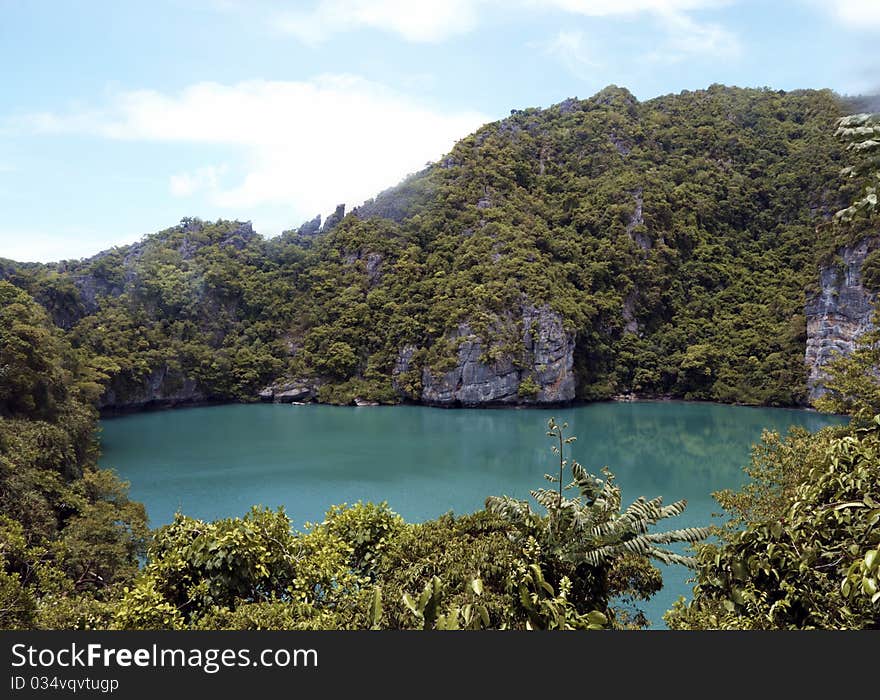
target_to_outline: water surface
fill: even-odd
[[[321,519],[328,506],[342,502],[385,501],[409,521],[427,520],[448,511],[462,514],[481,508],[487,495],[528,496],[529,489],[546,485],[541,476],[554,468],[545,426],[550,416],[570,424],[569,432],[579,437],[573,446],[573,456],[593,473],[607,465],[617,477],[626,503],[639,496],[689,500],[687,512],[667,524],[670,529],[707,524],[719,509],[710,492],[741,485],[751,447],[766,428],[784,432],[793,424],[813,431],[842,419],[805,411],[677,402],[599,403],[554,410],[437,409],[417,406],[349,407],[278,405],[234,405],[144,413],[102,421],[102,466],[111,467],[131,483],[131,495],[145,504],[154,527],[171,521],[176,510],[196,518],[209,519],[242,515],[253,505],[284,506],[296,526]],[[661,615],[679,595],[690,595],[684,567],[665,567],[665,587],[645,608],[659,627]]]

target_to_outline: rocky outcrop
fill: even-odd
[[[557,105],[560,114],[568,114],[583,108],[577,97],[571,97],[564,100]]]
[[[561,316],[546,307],[539,308],[527,307],[523,313],[523,341],[527,356],[531,361],[531,367],[527,368],[526,374],[541,387],[534,397],[534,401],[541,403],[563,402],[573,400],[575,393],[575,376],[573,370],[573,358],[575,343],[575,333],[565,329]]]
[[[644,208],[643,189],[639,188],[632,193],[634,200],[634,209],[626,228],[626,232],[637,246],[643,251],[648,251],[652,247],[650,238],[647,233],[644,220]]]
[[[609,139],[619,154],[623,156],[628,156],[632,149],[631,143],[626,140],[619,137],[614,133],[609,133]]]
[[[316,396],[317,392],[317,388],[314,383],[301,380],[295,380],[270,386],[265,388],[258,393],[259,399],[264,402],[285,403],[298,403],[312,401]]]
[[[839,250],[834,262],[820,268],[819,290],[808,298],[805,308],[807,335],[805,358],[808,370],[808,387],[810,401],[825,394],[824,382],[827,377],[825,367],[836,354],[846,355],[852,352],[859,337],[873,326],[871,322],[878,295],[865,287],[862,280],[862,266],[869,253],[880,248],[880,237],[871,237]]]
[[[129,411],[147,408],[169,407],[186,404],[203,403],[209,401],[211,397],[197,382],[164,365],[153,370],[146,378],[136,382],[129,380],[125,376],[117,375],[99,400],[98,406],[101,411],[111,413],[119,411]]]
[[[369,281],[372,286],[378,283],[382,275],[382,266],[384,259],[382,254],[373,252],[368,254],[365,259],[365,270]]]
[[[324,233],[328,232],[337,226],[343,219],[345,215],[345,203],[338,205],[332,214],[327,217],[324,223],[322,230]]]
[[[483,363],[483,342],[471,329],[470,325],[465,323],[460,326],[453,337],[458,342],[457,365],[445,373],[433,373],[428,367],[422,370],[422,401],[431,404],[450,405],[459,404],[469,406],[488,403],[516,403],[520,380],[520,372],[514,364],[512,356],[508,355],[490,363]]]
[[[624,298],[621,310],[621,316],[624,322],[624,334],[638,335],[639,331],[639,325],[635,309],[636,309],[637,293],[632,291]]]
[[[320,233],[322,218],[319,213],[315,218],[302,224],[296,231],[299,236],[310,237]]]
[[[239,225],[234,230],[228,233],[220,240],[216,243],[222,248],[230,247],[239,251],[243,250],[259,236],[253,229],[251,220],[244,222],[235,222]],[[190,245],[192,252],[188,253],[190,257],[200,247],[200,243],[194,243],[184,240]],[[181,254],[184,259],[188,258],[181,249]]]
[[[525,306],[518,326],[521,333],[514,347],[491,344],[487,348],[484,340],[474,333],[469,324],[461,324],[451,339],[458,345],[455,367],[445,372],[436,372],[427,367],[422,369],[420,400],[425,404],[474,406],[487,404],[558,403],[573,400],[575,393],[575,379],[573,371],[574,333],[565,329],[560,316],[547,307]],[[410,345],[401,351],[395,371],[398,376],[411,371],[411,359],[415,351]]]

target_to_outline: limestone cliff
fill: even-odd
[[[805,308],[807,335],[805,358],[808,370],[809,399],[813,400],[825,393],[826,365],[837,353],[846,355],[852,352],[859,337],[872,327],[872,318],[878,295],[863,284],[862,268],[866,258],[872,251],[880,249],[880,237],[869,237],[856,244],[841,248],[832,263],[821,266],[819,273],[819,289],[808,298]]]
[[[565,329],[561,317],[547,307],[537,307],[525,305],[515,326],[519,337],[487,342],[475,333],[468,323],[461,324],[451,340],[458,345],[455,365],[447,371],[439,371],[426,367],[421,369],[421,392],[416,396],[409,396],[428,404],[473,406],[489,404],[510,404],[525,403],[544,404],[571,401],[575,396],[575,379],[573,368],[575,334]],[[396,385],[401,386],[400,378],[413,370],[412,359],[417,350],[409,345],[401,351],[395,371]],[[501,337],[506,336],[501,328]]]
[[[124,412],[149,408],[171,407],[179,405],[203,403],[210,399],[209,394],[194,380],[164,365],[151,371],[148,376],[138,381],[133,381],[121,375],[116,375],[99,400],[98,407],[104,412],[111,413],[119,411]]]

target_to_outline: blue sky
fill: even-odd
[[[0,257],[45,261],[85,256],[173,225],[183,217],[251,219],[259,232],[272,236],[340,203],[355,205],[447,152],[454,142],[485,122],[506,116],[512,108],[552,105],[569,96],[588,97],[610,83],[628,87],[639,99],[720,83],[786,89],[827,87],[849,94],[880,91],[880,0],[857,0],[319,0],[276,2],[257,0],[78,0],[0,0]]]

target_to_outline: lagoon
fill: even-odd
[[[666,401],[662,402],[596,403],[555,409],[443,409],[418,406],[347,407],[277,404],[231,405],[150,412],[102,420],[102,466],[114,469],[131,484],[131,496],[145,504],[153,527],[170,522],[177,511],[193,517],[211,519],[243,515],[252,505],[283,506],[297,527],[320,520],[330,504],[383,500],[410,522],[430,519],[449,511],[465,513],[481,508],[486,496],[506,494],[526,499],[529,489],[545,485],[542,475],[554,468],[545,426],[550,417],[569,422],[569,433],[577,436],[572,456],[594,474],[605,465],[617,476],[625,504],[639,496],[663,496],[665,502],[687,498],[686,513],[668,522],[667,529],[718,522],[712,515],[720,509],[710,494],[718,489],[741,486],[751,447],[765,428],[785,432],[793,425],[814,431],[844,419],[808,411]],[[690,596],[686,568],[664,567],[664,589],[644,606],[655,627],[662,627],[661,615],[679,595]]]

